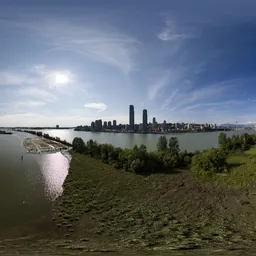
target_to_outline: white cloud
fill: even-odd
[[[39,99],[48,102],[56,102],[58,99],[59,98],[55,95],[43,89],[38,88],[34,87],[29,87],[18,90],[18,93],[23,96],[28,96],[32,98]]]
[[[149,100],[154,100],[157,96],[161,89],[166,86],[167,83],[169,78],[170,72],[166,72],[166,74],[159,79],[155,84],[148,86],[148,96]]]
[[[160,40],[167,41],[172,41],[181,40],[185,39],[192,38],[195,36],[190,33],[181,33],[177,32],[177,29],[174,24],[171,20],[166,20],[165,23],[166,23],[166,27],[164,28],[162,32],[157,35]]]
[[[105,28],[98,28],[89,27],[86,23],[81,26],[80,24],[76,24],[56,20],[52,22],[46,22],[35,24],[20,24],[21,27],[32,31],[47,39],[47,44],[52,46],[51,51],[72,51],[90,58],[96,61],[108,64],[118,68],[125,73],[129,73],[134,67],[133,57],[138,45],[138,41],[122,33],[114,31],[113,28],[109,29],[109,27]]]
[[[232,100],[227,100],[229,101],[214,102],[210,102],[197,104],[189,106],[182,110],[186,111],[194,109],[203,107],[216,106],[234,105],[242,104],[243,102],[244,101]]]
[[[103,103],[97,102],[99,103],[90,103],[84,104],[85,109],[86,108],[95,109],[101,111],[105,111],[107,109],[107,105]]]
[[[25,85],[30,85],[35,83],[35,79],[32,78],[25,74],[19,74],[21,73],[5,70],[4,71],[0,71],[0,85],[22,85],[27,84]]]
[[[16,106],[17,107],[38,107],[46,105],[46,103],[41,101],[25,100],[24,101],[20,101],[12,103],[9,103]]]

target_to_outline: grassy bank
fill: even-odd
[[[103,248],[105,250],[125,250],[129,248],[148,250],[159,250],[217,248],[235,249],[251,247],[256,238],[255,232],[256,200],[253,193],[241,186],[232,186],[232,173],[239,172],[237,168],[241,168],[242,165],[232,167],[233,171],[225,177],[225,182],[231,184],[228,188],[222,185],[224,181],[223,177],[215,175],[215,183],[196,178],[190,171],[177,170],[169,174],[153,174],[145,176],[119,170],[98,160],[82,154],[73,153],[69,174],[64,185],[64,194],[57,200],[54,212],[54,219],[58,232],[68,240],[72,241],[72,245],[63,244],[64,247],[73,247],[73,249]],[[240,159],[249,160],[244,165],[250,164],[250,154],[254,154],[255,149],[251,149],[242,156],[230,157],[229,161],[235,163]],[[245,176],[241,174],[240,178]]]

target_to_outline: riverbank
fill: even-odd
[[[26,138],[24,139],[23,144],[28,154],[29,153],[54,153],[58,152],[62,150],[66,150],[68,149],[64,144],[47,139],[41,137],[37,138],[37,137],[35,138]]]
[[[255,245],[256,235],[255,221],[256,217],[256,198],[253,190],[243,186],[236,187],[232,186],[227,187],[220,183],[197,178],[188,170],[177,170],[170,174],[155,174],[144,176],[118,170],[97,160],[81,154],[73,153],[69,174],[64,184],[64,193],[56,202],[54,212],[54,220],[59,233],[72,241],[72,247],[78,250],[89,249],[96,250],[100,249],[121,251],[131,249],[147,251],[164,251],[198,249],[223,249],[230,250],[251,248]],[[64,249],[71,245],[63,245]]]

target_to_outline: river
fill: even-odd
[[[30,235],[39,232],[45,231],[50,228],[52,224],[51,215],[51,208],[52,202],[56,197],[62,193],[62,185],[68,172],[69,164],[69,159],[60,153],[52,154],[43,154],[37,155],[27,154],[23,146],[23,139],[26,137],[33,137],[33,135],[17,132],[12,135],[0,135],[0,200],[1,204],[0,219],[0,239],[5,238]],[[22,162],[21,158],[22,154],[24,158]]]
[[[71,143],[75,137],[81,137],[85,142],[91,139],[95,140],[99,143],[109,143],[117,147],[128,148],[132,148],[135,144],[139,145],[143,144],[146,145],[147,149],[151,151],[156,149],[157,144],[160,134],[142,134],[120,133],[105,133],[93,132],[75,131],[72,129],[67,129],[61,130],[53,129],[51,130],[39,130],[41,131],[55,137],[59,137]],[[200,133],[185,133],[167,134],[166,137],[169,138],[173,136],[177,137],[178,139],[181,150],[193,151],[198,150],[202,150],[211,147],[218,147],[218,137],[221,132],[202,132]],[[236,131],[232,131],[224,132],[229,136],[236,134],[240,134],[245,132],[250,133],[255,133],[256,131],[251,130],[251,131],[240,130]]]

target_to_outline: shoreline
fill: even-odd
[[[55,153],[60,152],[63,150],[68,150],[68,147],[60,143],[57,143],[47,139],[43,138],[25,138],[23,142],[23,145],[27,152],[28,153],[32,154]]]

